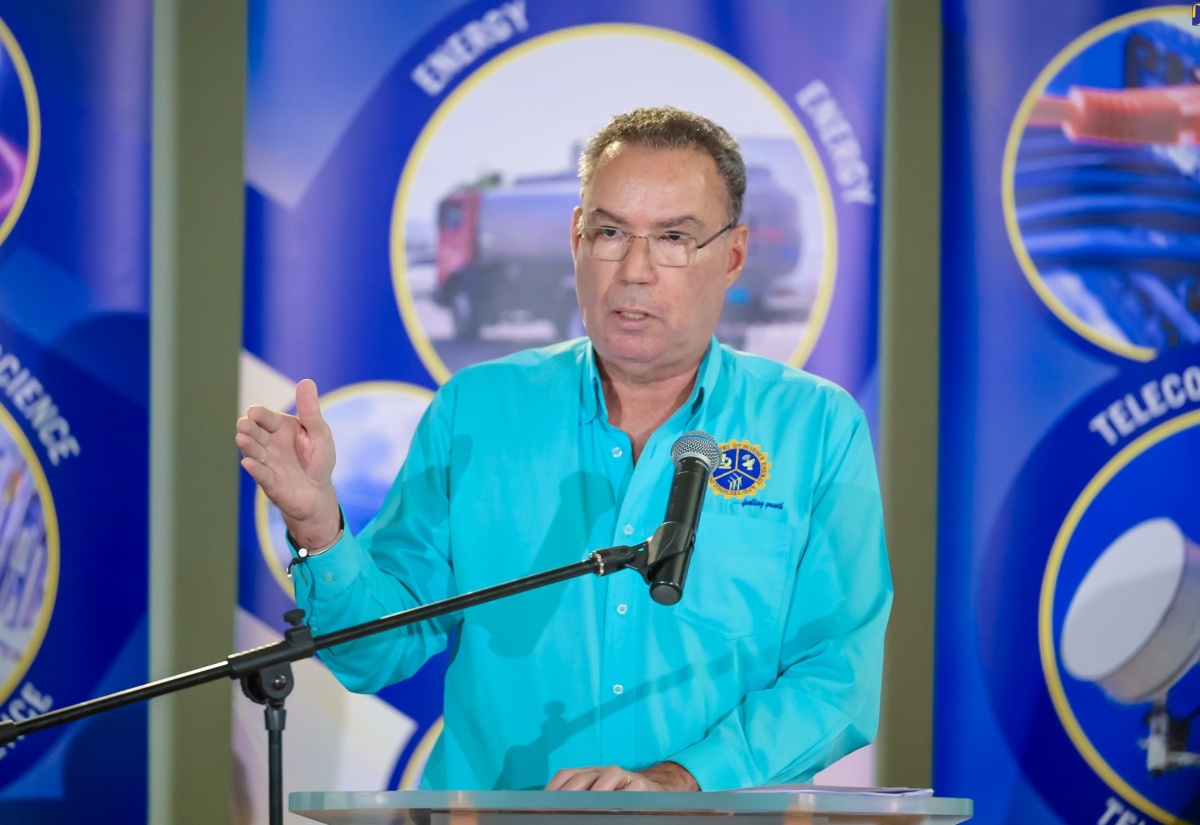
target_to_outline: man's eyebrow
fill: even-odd
[[[654,225],[654,229],[664,229],[682,227],[694,228],[698,229],[703,226],[703,222],[696,216],[692,214],[687,214],[657,221]],[[618,225],[628,225],[624,219],[602,208],[594,208],[588,212],[586,217],[589,224],[597,220],[605,220]]]
[[[587,223],[591,224],[596,220],[605,220],[611,223],[618,224],[625,224],[624,220],[618,216],[601,208],[595,208],[586,213]]]
[[[689,228],[698,228],[704,225],[697,216],[690,214],[658,221],[655,225],[656,228],[663,229],[686,226]]]

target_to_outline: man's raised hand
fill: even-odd
[[[241,465],[256,481],[270,500],[279,508],[292,537],[301,547],[314,548],[324,547],[333,542],[340,527],[341,517],[332,481],[335,453],[331,430],[321,414],[316,384],[305,378],[296,386],[296,415],[290,415],[258,405],[251,406],[237,424],[236,443],[242,454]]]

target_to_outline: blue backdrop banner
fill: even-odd
[[[1195,469],[1200,447],[1200,29],[1193,25],[1191,6],[1071,0],[1042,7],[954,0],[946,3],[946,76],[941,438],[935,783],[939,794],[975,797],[978,822],[1132,825],[1136,823],[1200,823],[1200,735],[1188,729],[1200,711],[1200,485]]]
[[[150,61],[151,9],[148,0],[82,4],[61,0],[31,3],[0,1],[0,719],[20,720],[147,681],[147,547]],[[0,749],[0,821],[29,825],[94,821],[99,803],[106,821],[146,821],[146,710],[139,706],[34,734]]]
[[[352,6],[268,2],[251,5],[247,141],[247,271],[242,401],[291,409],[295,380],[314,377],[338,443],[337,486],[350,529],[360,529],[383,499],[432,391],[463,365],[581,335],[569,242],[572,208],[580,202],[576,166],[582,143],[614,114],[642,105],[669,104],[703,114],[726,126],[739,141],[750,169],[745,211],[751,246],[744,274],[730,291],[717,333],[723,341],[829,376],[852,391],[871,414],[875,407],[876,266],[886,3],[798,4],[781,0],[619,0],[599,5],[530,0],[404,3],[373,1]],[[290,763],[289,780],[297,789],[413,786],[440,727],[442,659],[413,679],[371,697],[351,697],[319,673],[298,703],[312,701],[311,723],[338,737],[328,765]],[[244,642],[277,638],[281,614],[293,605],[281,519],[244,478],[239,631]],[[248,776],[257,770],[251,743],[260,724],[253,710],[239,710],[239,753]]]

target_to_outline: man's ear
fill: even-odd
[[[573,211],[573,215],[571,225],[571,238],[570,240],[572,252],[572,256],[575,257],[578,251],[578,247],[580,240],[579,232],[582,226],[583,212],[581,206],[576,206]]]
[[[740,224],[729,230],[730,236],[728,244],[728,250],[726,276],[726,288],[730,287],[738,279],[746,262],[748,239],[748,225]]]

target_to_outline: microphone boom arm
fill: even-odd
[[[295,685],[290,663],[312,657],[318,651],[350,641],[416,623],[515,594],[588,574],[603,576],[628,568],[636,570],[649,584],[655,566],[651,561],[657,552],[659,529],[654,537],[634,546],[616,546],[592,552],[586,560],[396,613],[315,637],[304,622],[304,611],[295,608],[283,616],[290,625],[282,641],[232,654],[222,662],[19,720],[0,720],[0,749],[32,733],[224,678],[240,680],[243,693],[254,702],[265,705],[265,719],[269,741],[269,820],[272,825],[282,824],[282,732],[285,722],[284,700]]]

